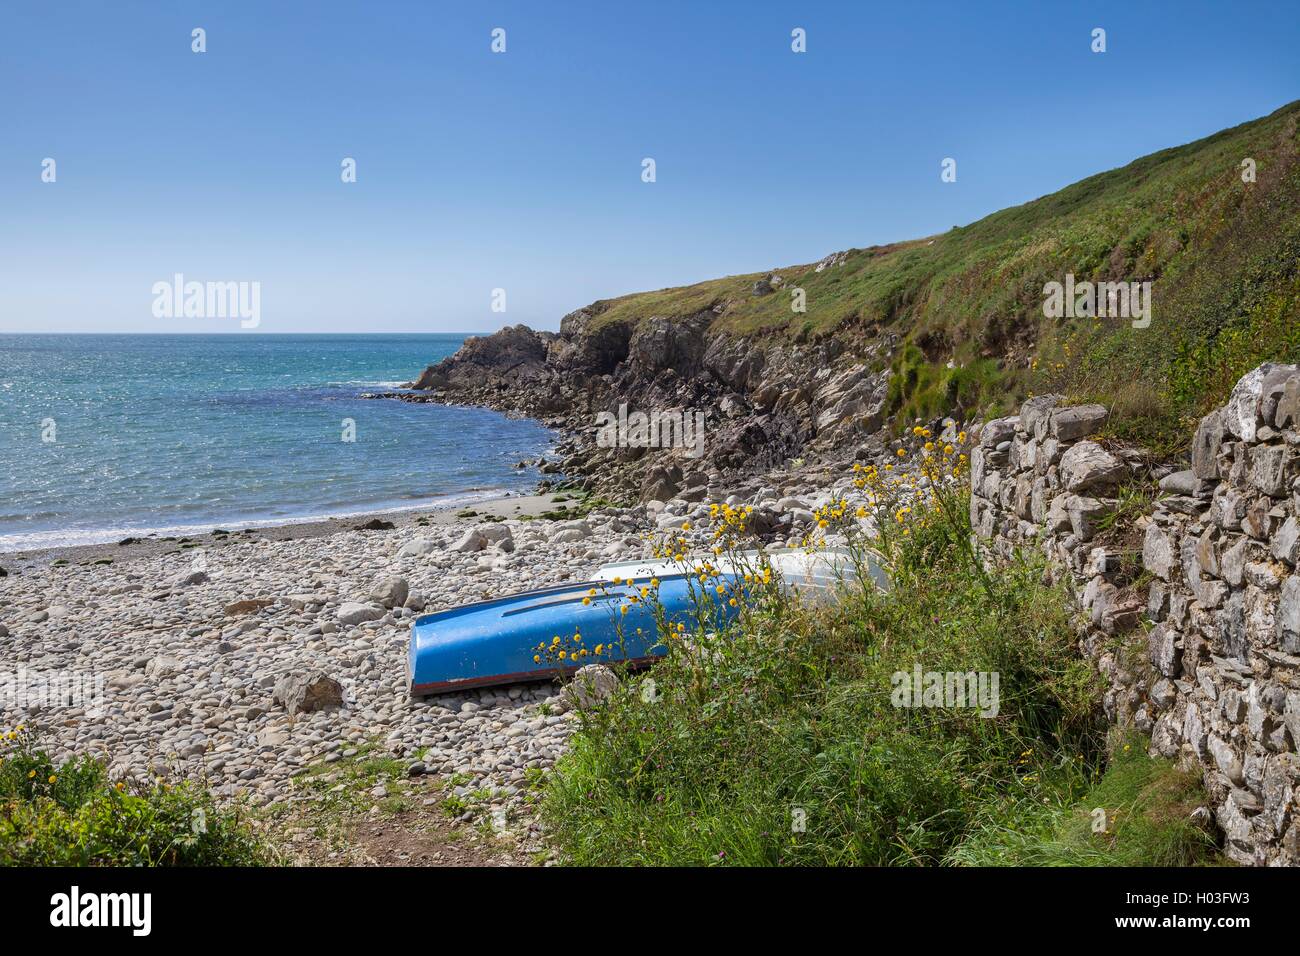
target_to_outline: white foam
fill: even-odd
[[[115,543],[127,537],[144,538],[152,535],[160,537],[182,537],[200,535],[219,528],[233,531],[248,528],[276,527],[334,519],[350,519],[395,512],[448,509],[465,504],[514,497],[519,494],[499,489],[480,489],[407,503],[378,506],[361,510],[341,511],[261,519],[235,518],[193,524],[147,527],[121,527],[98,529],[61,529],[0,535],[0,554],[54,548]]]

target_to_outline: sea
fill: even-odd
[[[464,334],[258,335],[98,335],[0,334],[0,552],[115,541],[127,537],[184,535],[222,527],[229,530],[383,511],[455,505],[532,489],[538,472],[515,464],[547,453],[556,436],[534,421],[511,419],[490,410],[359,398],[365,391],[394,390],[460,347]]]

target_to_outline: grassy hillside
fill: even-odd
[[[1116,430],[1159,445],[1175,444],[1184,434],[1183,421],[1219,403],[1236,378],[1263,359],[1296,360],[1300,352],[1300,166],[1296,161],[1300,100],[1260,119],[1184,146],[1168,149],[939,236],[849,252],[844,262],[816,272],[814,263],[777,270],[787,285],[806,290],[807,312],[794,314],[787,291],[754,297],[751,285],[766,273],[737,276],[601,302],[600,322],[637,321],[652,316],[684,316],[721,305],[717,325],[742,333],[779,332],[801,340],[834,333],[869,337],[892,330],[906,343],[895,355],[894,404],[901,417],[947,411],[1005,409],[1029,392],[1062,391],[1079,398],[1100,397],[1117,407]],[[1069,272],[1079,281],[1152,281],[1153,322],[1146,329],[1133,329],[1126,320],[1044,319],[1043,286]],[[1241,163],[1248,157],[1256,162],[1256,182],[1243,183]]]

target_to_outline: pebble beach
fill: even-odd
[[[190,539],[132,539],[125,543],[0,555],[0,636],[11,671],[92,677],[101,691],[83,705],[21,708],[16,717],[39,731],[43,745],[58,759],[87,754],[106,762],[114,779],[202,779],[218,799],[266,807],[295,799],[295,777],[376,747],[406,763],[410,776],[434,776],[446,783],[449,794],[477,801],[476,819],[510,819],[509,835],[525,846],[538,846],[539,825],[525,796],[529,773],[546,772],[561,755],[578,721],[560,682],[536,682],[412,699],[407,690],[406,660],[411,624],[421,614],[559,583],[587,580],[601,564],[650,557],[655,536],[669,532],[703,548],[711,499],[749,506],[779,529],[772,543],[795,545],[814,526],[814,509],[836,497],[857,505],[867,502],[847,462],[756,479],[732,493],[700,487],[665,502],[597,507],[580,517],[562,516],[570,497],[553,493],[503,497],[460,510],[416,511],[208,534]],[[295,709],[278,695],[285,677],[308,683],[322,675],[343,688],[341,704]]]
[[[406,648],[412,621],[420,613],[587,576],[596,565],[617,557],[639,556],[645,543],[630,518],[614,511],[572,520],[527,520],[553,503],[550,495],[502,499],[479,506],[472,519],[445,512],[391,514],[392,530],[354,530],[362,522],[199,537],[183,548],[152,540],[117,549],[105,547],[0,556],[0,628],[9,671],[102,678],[103,697],[84,706],[24,709],[18,716],[40,730],[44,744],[59,757],[86,754],[102,758],[119,779],[161,774],[205,778],[217,797],[267,805],[289,797],[291,779],[313,763],[336,761],[368,742],[379,742],[390,754],[411,758],[412,773],[456,775],[461,790],[487,791],[500,804],[513,800],[529,768],[549,768],[560,753],[572,725],[556,684],[527,684],[412,700],[405,685]],[[344,706],[291,714],[272,697],[282,675],[325,673],[344,686]]]

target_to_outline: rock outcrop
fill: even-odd
[[[485,337],[470,337],[456,354],[425,370],[408,392],[373,396],[482,406],[543,420],[567,435],[559,450],[564,459],[543,469],[560,472],[584,489],[644,500],[664,500],[682,488],[715,484],[721,476],[758,472],[791,459],[860,441],[883,424],[888,381],[888,340],[877,340],[855,349],[842,335],[799,344],[782,335],[739,335],[719,326],[715,309],[686,316],[650,317],[636,322],[605,319],[606,302],[564,316],[558,333],[536,332],[519,324]],[[703,417],[701,447],[650,438],[602,442],[599,435],[600,413],[617,414]]]

